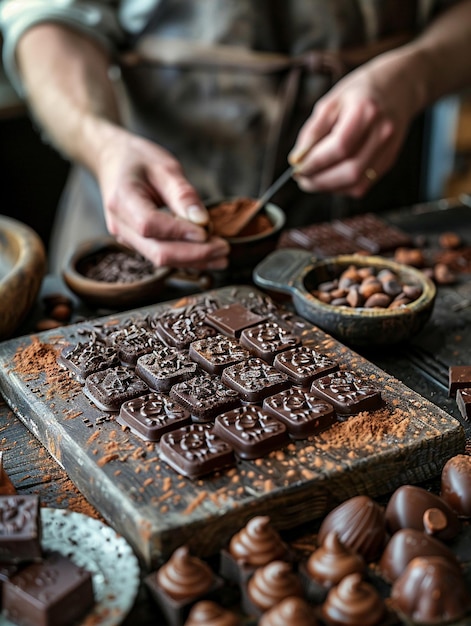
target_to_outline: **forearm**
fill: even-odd
[[[50,23],[38,25],[26,32],[20,40],[17,49],[17,57],[21,75],[32,112],[54,145],[67,157],[84,165],[92,171],[96,172],[101,147],[106,144],[107,138],[119,122],[119,109],[114,89],[108,75],[109,61],[107,52],[90,39],[62,26]]]
[[[471,0],[466,0],[449,9],[435,19],[420,36],[409,44],[385,54],[371,63],[380,87],[385,84],[388,91],[388,83],[395,82],[399,90],[406,93],[410,101],[404,103],[412,113],[418,113],[443,96],[457,92],[471,84],[471,65],[469,61],[471,54]],[[406,90],[399,88],[406,83]]]

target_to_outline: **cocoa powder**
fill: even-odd
[[[45,383],[48,387],[46,394],[47,397],[59,396],[63,398],[68,398],[80,391],[80,385],[69,375],[67,371],[61,369],[57,363],[57,357],[60,350],[50,343],[41,342],[37,336],[31,336],[31,343],[27,346],[21,346],[16,350],[13,361],[14,363],[14,371],[21,375],[26,382],[39,380],[43,374],[45,377]]]

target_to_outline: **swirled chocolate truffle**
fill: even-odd
[[[153,597],[170,623],[175,626],[180,625],[196,601],[209,598],[211,593],[216,591],[221,585],[220,579],[214,574],[209,565],[196,556],[190,554],[188,547],[184,545],[174,551],[169,560],[156,571],[146,577],[145,582]]]
[[[443,624],[460,620],[471,609],[471,598],[462,572],[447,560],[439,556],[431,556],[427,557],[417,557],[411,561],[404,572],[394,583],[391,592],[392,605],[398,613],[417,624]]]
[[[375,626],[382,623],[386,610],[384,602],[374,587],[362,579],[361,574],[355,573],[346,577],[336,586],[330,590],[322,607],[322,617],[329,626]]]
[[[299,576],[292,570],[292,565],[285,561],[277,560],[257,569],[247,584],[247,590],[246,603],[244,607],[247,613],[259,616],[268,610],[272,608],[282,600],[290,596],[303,597],[302,585]]]
[[[471,456],[463,454],[458,454],[448,460],[442,471],[441,478],[441,496],[447,503],[460,517],[471,518]]]
[[[444,541],[450,540],[457,535],[461,527],[460,522],[456,514],[442,498],[420,487],[412,485],[403,485],[394,492],[387,505],[385,515],[387,526],[392,533],[402,528],[412,528],[424,531]]]
[[[261,567],[275,560],[290,560],[289,548],[282,540],[279,534],[271,524],[269,516],[255,516],[243,528],[233,535],[227,548],[221,551],[221,557],[220,572],[223,577],[230,581],[240,584],[249,578],[257,567]]]
[[[229,544],[229,552],[235,559],[242,562],[255,567],[259,567],[268,564],[270,561],[282,559],[287,555],[288,551],[287,545],[283,542],[279,534],[271,524],[269,516],[258,516],[253,518],[238,532],[233,536]]]
[[[386,542],[387,536],[383,508],[368,496],[360,495],[349,499],[328,513],[321,524],[318,535],[318,544],[323,544],[328,533],[332,531],[336,532],[341,543],[363,556],[366,562],[371,562],[380,555]]]
[[[241,626],[242,622],[234,613],[225,609],[213,601],[207,600],[197,602],[190,611],[188,618],[185,622],[184,626]]]
[[[323,586],[329,588],[339,583],[344,577],[355,572],[364,573],[366,566],[364,558],[353,550],[342,544],[336,532],[331,530],[326,536],[321,546],[311,554],[306,563],[305,570],[311,579]]]
[[[304,600],[298,597],[288,597],[275,606],[264,614],[258,622],[258,626],[317,626],[318,622],[314,615],[312,607]]]
[[[440,556],[447,559],[457,567],[459,568],[459,564],[454,554],[443,542],[428,535],[421,531],[414,529],[401,529],[392,536],[385,548],[379,562],[379,568],[382,576],[387,582],[392,583],[403,573],[407,566],[414,558],[419,557]]]

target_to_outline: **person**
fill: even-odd
[[[296,166],[292,181],[276,196],[288,215],[288,226],[315,221],[350,204],[356,210],[388,203],[404,204],[402,193],[416,183],[418,158],[407,146],[420,113],[439,98],[471,83],[470,48],[471,0],[390,0],[379,3],[372,0],[254,0],[202,0],[196,3],[179,0],[4,0],[0,7],[0,24],[4,38],[3,63],[12,83],[29,104],[32,116],[48,140],[75,165],[66,188],[51,251],[51,267],[59,268],[77,241],[107,230],[159,266],[218,270],[227,266],[228,242],[208,234],[207,199],[258,195],[290,162]],[[404,166],[395,175],[393,163]]]

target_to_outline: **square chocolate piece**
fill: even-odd
[[[232,365],[250,357],[250,353],[244,348],[239,345],[238,341],[230,337],[220,334],[194,342],[190,344],[189,355],[203,369],[210,374],[220,375],[225,367]]]
[[[412,245],[412,239],[408,234],[389,224],[373,213],[367,213],[333,221],[332,226],[335,230],[351,239],[357,244],[357,248],[365,250],[373,254],[378,254],[382,252],[391,251],[401,246],[408,247]]]
[[[42,559],[41,536],[41,522],[39,504],[39,497],[34,495],[10,495],[0,497],[0,561],[4,564],[15,564]]]
[[[285,424],[291,437],[295,439],[302,439],[314,434],[318,434],[332,425],[337,419],[332,404],[317,398],[312,392],[293,387],[263,400],[263,409]]]
[[[359,377],[349,371],[338,371],[326,376],[314,380],[311,387],[312,393],[318,397],[332,404],[339,415],[350,415],[365,411],[378,409],[382,403],[382,399],[380,391],[369,381]]]
[[[160,458],[176,471],[184,476],[194,479],[207,474],[235,465],[235,460],[233,448],[215,434],[211,424],[193,424],[162,435],[160,442]]]
[[[225,384],[236,391],[244,401],[251,402],[260,402],[266,397],[274,394],[286,389],[289,385],[289,380],[287,375],[277,370],[270,364],[259,358],[252,357],[247,360],[228,367],[224,369],[221,378]]]
[[[458,389],[456,393],[456,400],[458,408],[462,416],[466,420],[471,420],[471,387],[468,388]]]
[[[241,334],[240,341],[241,346],[247,348],[253,355],[266,361],[272,364],[276,354],[285,350],[291,349],[300,344],[300,339],[292,334],[284,328],[273,322],[266,322],[256,326],[243,330]]]
[[[454,397],[458,389],[471,388],[471,365],[455,365],[449,367],[449,396]]]
[[[190,412],[194,420],[198,422],[205,422],[212,421],[216,415],[227,410],[234,408],[240,404],[240,400],[238,394],[232,389],[223,384],[219,377],[205,374],[187,380],[177,384],[172,387],[168,395]]]
[[[122,404],[131,399],[135,398],[148,392],[148,388],[144,381],[129,368],[125,366],[118,366],[89,375],[86,379],[83,390],[84,394],[99,408],[104,411],[111,412],[118,412]]]
[[[215,328],[206,323],[206,316],[209,312],[207,308],[203,306],[192,306],[178,312],[171,312],[156,320],[155,327],[159,335],[165,343],[181,350],[187,349],[192,342],[201,339],[217,334]]]
[[[183,352],[162,343],[160,348],[138,358],[135,371],[148,385],[152,389],[164,392],[168,392],[173,385],[194,376],[198,373],[198,368],[196,363],[191,360],[187,352]]]
[[[259,407],[254,405],[250,405],[237,408],[220,415],[215,419],[214,431],[218,436],[234,448],[236,455],[243,459],[252,460],[266,455],[270,452],[284,445],[288,440],[286,426]]]
[[[207,314],[206,318],[206,322],[225,335],[233,337],[239,337],[241,332],[246,328],[253,326],[266,321],[266,317],[253,312],[249,309],[239,303],[235,303],[217,309],[212,312]]]
[[[154,350],[158,352],[164,345],[159,339],[154,330],[148,328],[137,324],[133,324],[120,329],[113,333],[107,338],[107,342],[117,349],[118,356],[122,363],[131,366],[135,365],[139,357]]]
[[[3,611],[6,618],[18,624],[26,624],[30,626],[67,626],[74,623],[86,614],[94,604],[93,584],[91,574],[83,568],[76,565],[68,558],[56,552],[50,552],[41,562],[28,565],[3,583]]]
[[[312,349],[305,346],[299,346],[293,349],[276,354],[273,364],[276,369],[283,372],[297,385],[308,387],[314,379],[333,372],[339,370],[339,365],[328,357]]]
[[[67,368],[75,375],[78,380],[83,381],[88,375],[107,368],[119,365],[119,360],[117,352],[115,348],[93,337],[90,341],[73,345],[67,346],[63,349],[57,359],[58,363]]]
[[[122,425],[129,427],[132,432],[147,441],[158,441],[164,433],[187,425],[191,423],[191,418],[190,413],[167,395],[160,393],[151,393],[128,401],[122,405],[116,421]]]

